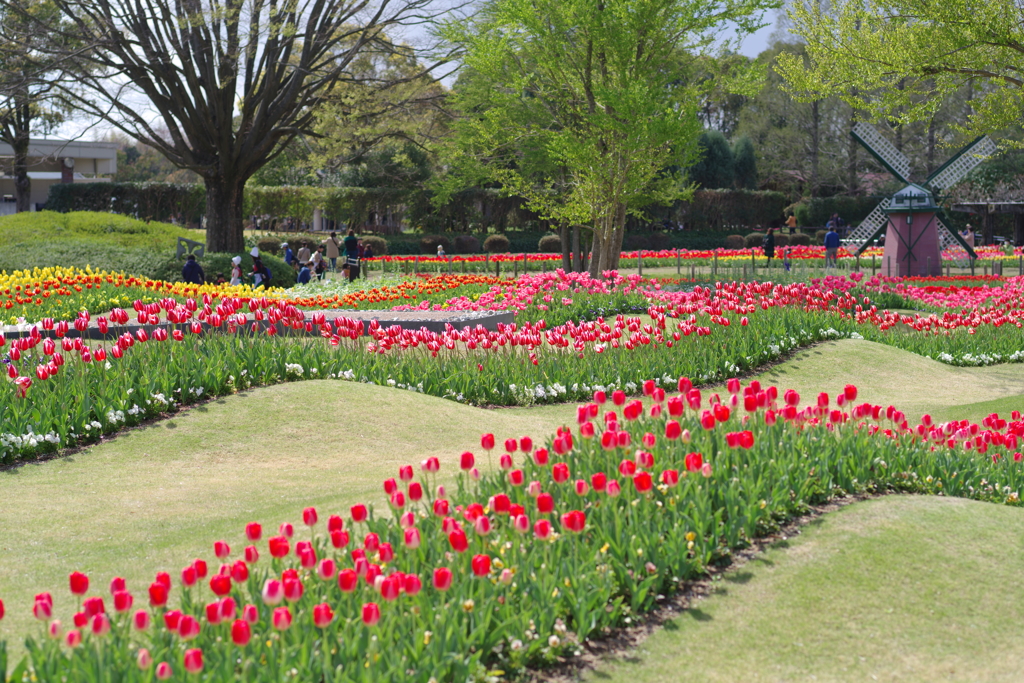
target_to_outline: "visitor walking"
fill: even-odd
[[[443,246],[444,245],[438,244],[437,249],[437,257],[440,258],[444,258],[446,255]]]
[[[182,270],[182,278],[184,282],[199,285],[205,284],[205,275],[201,267],[198,263],[194,254],[188,254],[187,258]]]
[[[337,260],[340,256],[342,246],[341,243],[337,238],[336,232],[331,232],[329,238],[325,241],[326,253],[326,257],[329,259],[332,272],[337,272]]]
[[[348,278],[351,283],[358,278],[360,264],[359,260],[358,241],[353,230],[350,229],[344,241],[346,256],[346,265],[348,269]]]
[[[368,242],[364,244],[362,259],[372,259],[374,255],[371,244]],[[362,274],[364,279],[368,278],[368,262],[366,267],[361,267]]]
[[[769,227],[766,235],[763,240],[763,252],[766,258],[766,267],[770,267],[770,263],[774,256],[776,241],[775,242],[774,228]]]
[[[302,244],[298,252],[297,257],[299,265],[307,263],[311,260],[311,250],[306,244]]]
[[[840,238],[833,221],[830,221],[830,227],[824,238],[825,254],[825,268],[835,268],[837,265],[837,252],[840,245]]]
[[[786,225],[789,229],[790,234],[794,233],[797,227],[797,220],[794,213],[790,213],[786,221]]]
[[[295,263],[295,256],[293,251],[287,242],[283,242],[281,247],[284,251],[284,259],[286,263],[290,266],[294,268],[296,264]]]
[[[230,286],[236,286],[242,284],[242,274],[243,276],[241,265],[242,259],[239,255],[232,257],[232,267],[230,275]]]
[[[253,279],[253,284],[254,288],[265,288],[269,287],[271,276],[269,269],[262,261],[260,257],[258,248],[254,247],[249,254],[253,260],[253,266],[251,275]]]
[[[965,229],[960,233],[966,243],[973,249],[975,245],[975,234],[972,226],[968,223],[965,227]]]

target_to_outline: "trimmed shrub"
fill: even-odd
[[[174,255],[174,249],[170,247],[160,249],[131,247],[74,239],[59,239],[17,244],[15,248],[0,248],[0,271],[10,271],[59,266],[84,268],[88,265],[94,269],[124,272],[128,274],[151,277],[163,262]]]
[[[562,249],[562,242],[560,236],[552,234],[541,237],[538,243],[538,252],[543,253],[561,253]]]
[[[480,240],[475,236],[468,234],[457,234],[454,239],[454,244],[456,253],[461,254],[471,254],[480,252]]]
[[[788,240],[790,246],[810,246],[812,241],[811,236],[805,233],[799,233],[787,236]]]
[[[282,240],[271,236],[259,238],[256,244],[261,254],[268,253],[276,255],[281,251]]]
[[[816,230],[814,237],[814,243],[819,245],[823,244],[827,231],[823,230]]]
[[[424,235],[420,240],[420,245],[421,253],[436,255],[438,245],[442,246],[446,254],[451,253],[451,242],[446,236],[440,235]]]
[[[790,237],[791,236],[777,232],[775,234],[775,241],[776,247],[784,247],[790,245]]]
[[[485,252],[492,253],[508,253],[510,248],[510,241],[505,235],[499,234],[495,234],[487,237],[482,245]]]
[[[725,237],[724,246],[727,249],[741,249],[745,247],[745,238],[741,235],[729,235]]]
[[[787,205],[787,196],[780,192],[743,190],[697,190],[690,202],[679,202],[675,209],[676,219],[685,223],[688,230],[732,230],[777,224],[783,219],[783,210]]]
[[[753,248],[760,247],[763,243],[765,235],[764,233],[753,232],[747,235],[744,239],[744,244],[745,248]]]
[[[825,226],[833,213],[837,213],[848,225],[857,226],[879,203],[879,197],[861,197],[836,196],[823,198],[819,197],[800,202],[792,207],[801,226]]]
[[[374,256],[383,256],[388,254],[388,241],[380,236],[372,235],[365,235],[361,238],[365,246],[366,245],[372,249]]]

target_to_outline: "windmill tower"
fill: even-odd
[[[900,276],[941,275],[941,252],[957,244],[973,259],[977,255],[960,235],[947,227],[943,221],[943,212],[937,201],[937,194],[961,181],[969,172],[997,150],[995,143],[986,136],[980,137],[964,147],[920,184],[910,182],[911,169],[909,159],[873,127],[861,121],[852,128],[851,135],[898,180],[907,185],[890,198],[884,199],[848,237],[859,245],[856,252],[858,256],[885,234],[885,245],[882,272],[887,275]]]

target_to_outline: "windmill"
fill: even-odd
[[[943,212],[936,200],[936,195],[959,182],[974,168],[997,150],[995,143],[986,136],[979,137],[966,146],[920,183],[910,182],[911,166],[908,158],[873,127],[861,121],[851,129],[851,135],[898,180],[908,185],[891,197],[884,199],[847,237],[858,245],[856,255],[861,254],[885,233],[885,253],[883,259],[883,273],[900,276],[941,274],[941,252],[957,244],[973,259],[977,255],[957,232],[949,229],[943,221]]]

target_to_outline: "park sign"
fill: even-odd
[[[851,131],[851,136],[857,141],[898,180],[908,185],[891,197],[883,200],[848,237],[858,244],[858,256],[885,234],[885,254],[883,258],[883,272],[892,276],[935,275],[941,274],[941,251],[959,245],[972,260],[976,255],[971,245],[943,223],[943,212],[936,199],[936,194],[956,184],[997,149],[995,143],[986,136],[979,137],[966,146],[920,183],[912,183],[910,160],[887,139],[871,126],[859,121]]]

